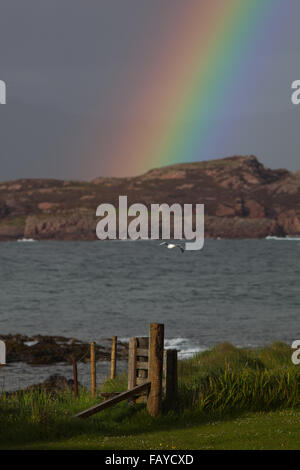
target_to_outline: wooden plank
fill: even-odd
[[[136,353],[137,353],[137,356],[142,356],[147,357],[149,356],[149,352],[148,349],[143,348],[139,348],[138,346]]]
[[[136,382],[137,385],[141,385],[148,382],[148,378],[146,377],[137,377]]]
[[[162,384],[163,362],[164,340],[164,324],[156,324],[150,323],[149,346],[149,366],[148,379],[151,383],[151,387],[147,402],[147,409],[149,414],[153,417],[157,417],[161,413],[162,397]]]
[[[140,369],[148,370],[149,363],[148,362],[138,361],[136,363],[136,368],[137,370]]]
[[[112,398],[94,406],[79,413],[73,417],[80,418],[86,418],[97,413],[114,405],[122,401],[132,397],[138,394],[143,391],[149,390],[151,387],[151,382],[146,383],[135,387],[131,390],[126,391]]]
[[[147,380],[148,382],[148,371],[144,369],[140,369],[138,370],[137,371],[137,379],[135,380],[142,379],[143,379],[145,383]]]

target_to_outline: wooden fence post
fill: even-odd
[[[73,358],[73,379],[74,383],[73,388],[74,392],[74,396],[77,400],[78,396],[78,384],[77,367],[77,363],[75,358]]]
[[[128,391],[136,386],[136,356],[137,344],[137,340],[135,337],[131,337],[129,342],[128,363]]]
[[[111,379],[115,379],[116,374],[116,370],[117,352],[117,336],[113,336],[112,339],[111,359],[111,366],[110,377]]]
[[[96,373],[95,354],[95,344],[96,343],[92,342],[90,344],[90,349],[91,375],[91,392],[92,398],[95,398],[96,394]]]
[[[177,350],[175,349],[164,350],[164,371],[163,386],[164,396],[167,408],[170,408],[176,404],[178,395],[178,383],[177,360]]]
[[[162,383],[163,361],[164,339],[164,324],[156,324],[150,323],[149,342],[149,370],[148,379],[151,383],[151,386],[147,402],[147,409],[149,414],[153,417],[157,417],[161,413],[162,395]]]

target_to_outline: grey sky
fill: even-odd
[[[120,84],[126,82],[138,86],[145,78],[138,65],[153,54],[158,29],[184,0],[0,0],[0,78],[7,82],[7,106],[0,106],[0,142],[1,180],[31,177],[86,179],[107,174],[106,166],[108,158],[112,158],[108,152],[111,140],[116,138],[115,131],[118,121],[135,119],[134,112],[127,105]],[[241,100],[240,113],[231,112],[230,107],[223,110],[215,119],[216,125],[237,128],[238,132],[212,146],[211,155],[199,155],[199,159],[217,158],[233,154],[256,154],[263,163],[271,167],[284,167],[295,170],[300,168],[299,148],[300,108],[292,105],[290,100],[292,80],[300,79],[299,53],[300,35],[298,21],[300,17],[300,0],[278,0],[286,4],[286,17],[282,19],[284,26],[278,33],[276,44],[266,43],[256,64],[257,69],[264,67],[263,81],[257,87],[255,100],[243,107],[243,86],[237,90],[236,98]]]

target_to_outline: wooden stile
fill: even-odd
[[[167,408],[173,407],[177,404],[178,393],[177,350],[164,350],[164,324],[150,323],[149,337],[130,338],[128,356],[128,390],[122,393],[114,392],[101,393],[105,401],[77,414],[76,417],[85,418],[94,414],[126,399],[133,404],[137,401],[147,401],[147,411],[152,417],[156,417],[161,413],[162,407],[162,397],[164,396]],[[96,395],[96,375],[95,344],[93,341],[90,345],[91,371],[91,390],[93,399]],[[112,339],[111,368],[111,379],[115,378],[116,371],[117,339],[115,335]],[[75,361],[73,361],[74,379],[74,394],[78,393],[75,389],[77,385],[77,366]]]

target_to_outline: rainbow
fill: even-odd
[[[149,81],[141,84],[140,90],[126,90],[133,103],[135,117],[115,137],[115,145],[111,152],[111,157],[108,172],[112,174],[140,174],[151,168],[182,162],[196,161],[200,159],[205,159],[209,141],[216,136],[214,119],[221,107],[235,101],[235,89],[238,81],[244,78],[245,69],[249,64],[257,50],[254,46],[258,40],[257,36],[264,33],[266,21],[271,21],[272,7],[276,8],[274,0],[197,0],[195,1],[182,1],[179,7],[170,10],[170,24],[161,33],[161,37],[154,40],[155,50],[152,63],[141,64],[141,67],[148,67]],[[218,134],[227,131],[218,129]]]

